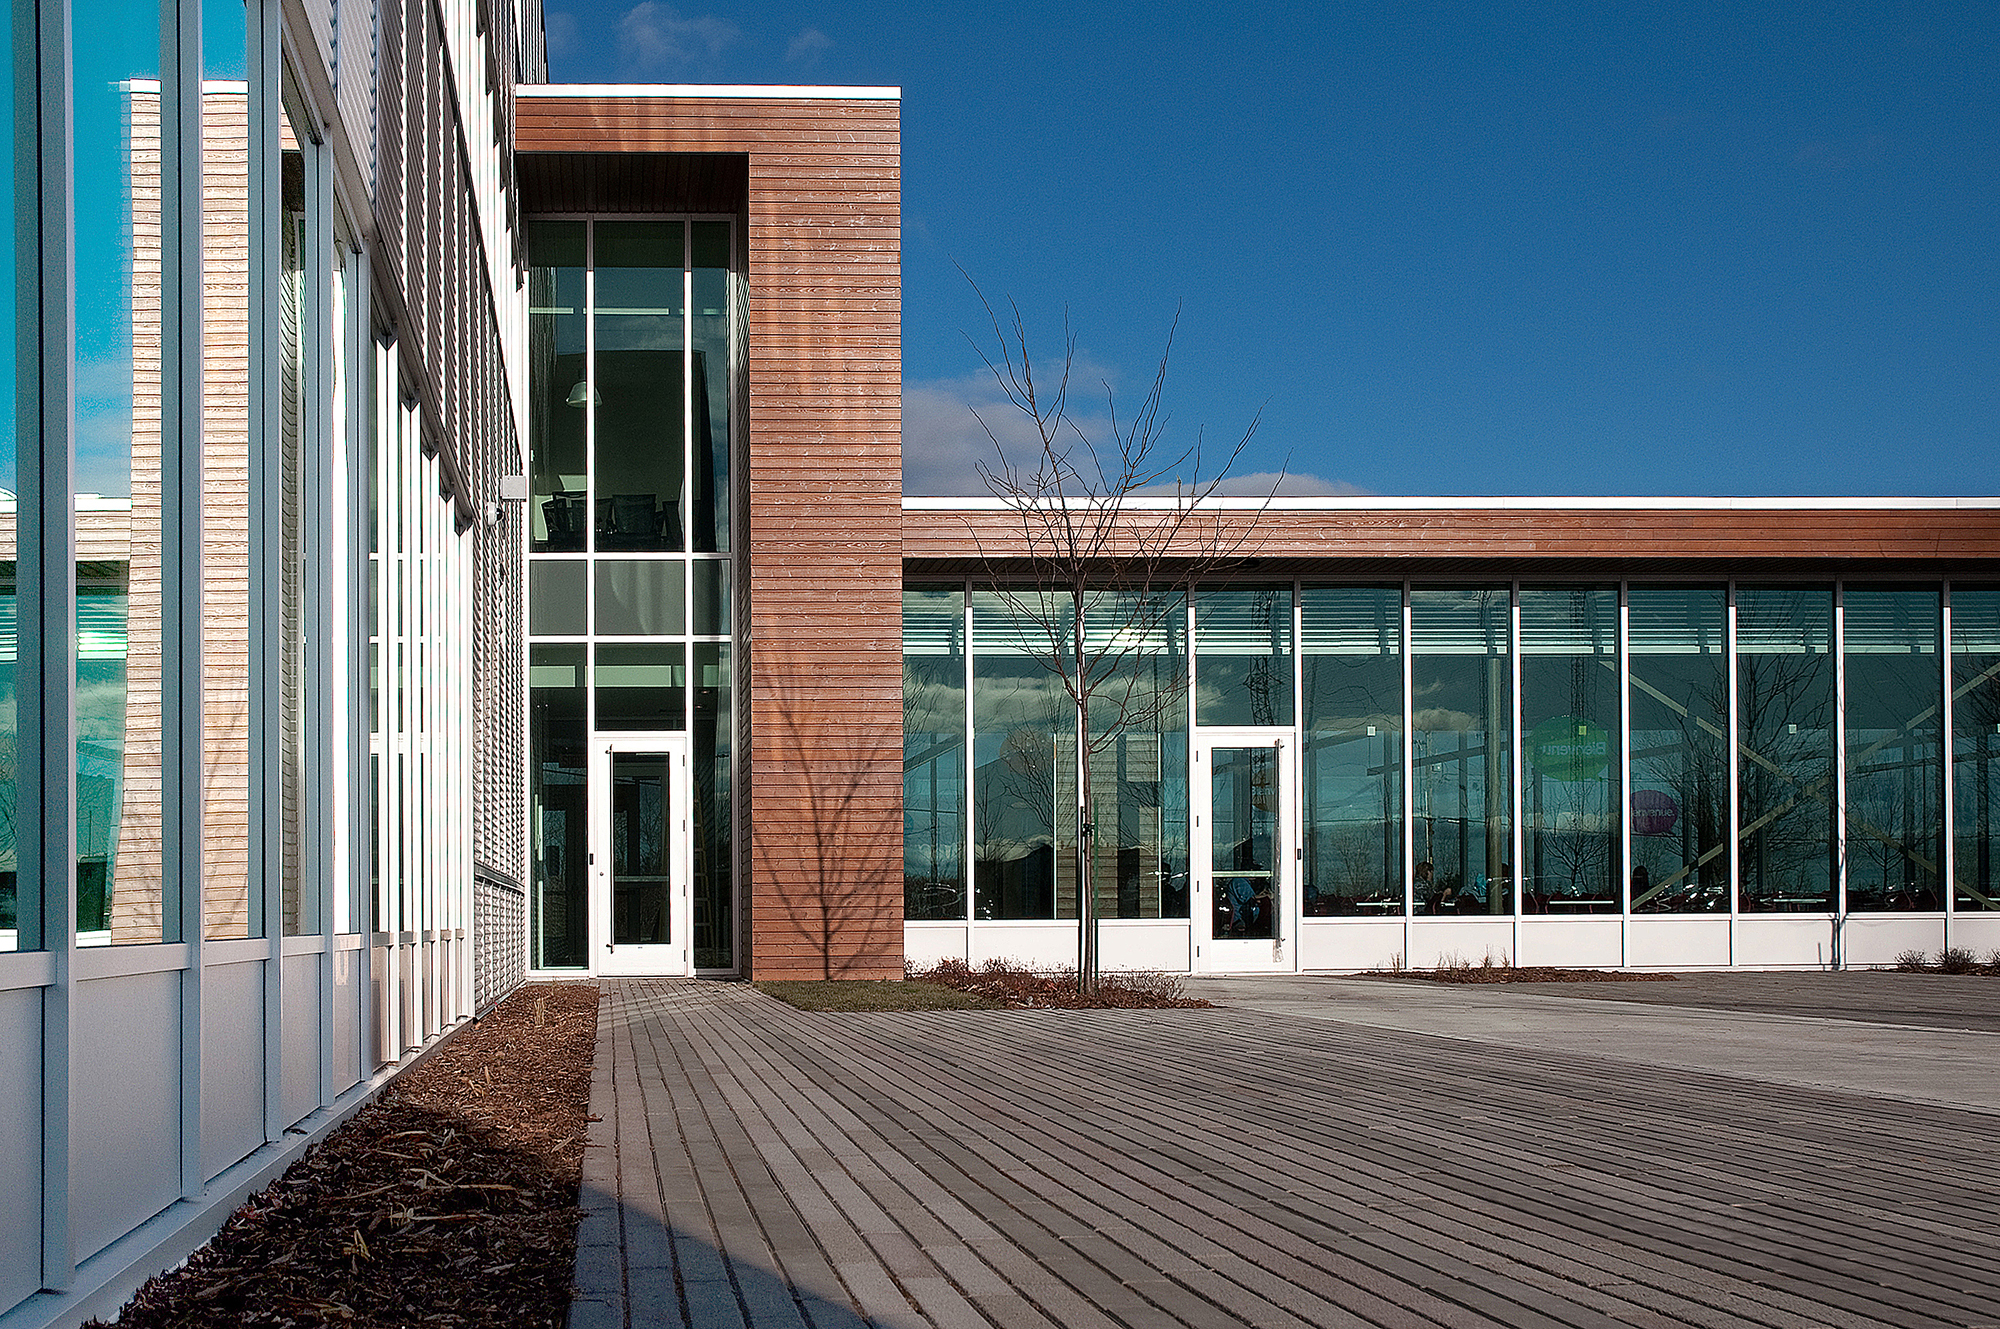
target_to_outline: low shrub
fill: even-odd
[[[947,959],[929,967],[909,966],[911,979],[944,985],[1017,1008],[1106,1009],[1152,1009],[1209,1007],[1213,1003],[1186,995],[1184,977],[1152,971],[1121,971],[1101,973],[1095,991],[1078,994],[1075,967],[1030,968],[1008,960],[989,960],[975,969],[961,960]]]

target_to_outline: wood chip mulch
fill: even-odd
[[[568,1314],[598,997],[594,984],[534,984],[518,990],[480,1020],[460,1030],[248,1203],[181,1269],[152,1279],[124,1309],[116,1325],[131,1329],[177,1326],[460,1325],[562,1326]]]

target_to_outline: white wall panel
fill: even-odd
[[[176,1201],[180,1195],[179,1151],[181,1038],[179,1019],[180,971],[169,971],[80,982],[72,1004],[73,1080],[72,1114],[74,1122],[70,1202],[76,1258],[83,1261]]]
[[[0,1308],[9,1307],[40,1285],[41,1207],[40,1170],[41,1136],[41,1035],[43,990],[37,987],[0,991],[0,1198]]]
[[[1945,924],[1941,915],[1928,917],[1897,914],[1866,915],[1850,914],[1843,930],[1843,964],[1850,968],[1891,966],[1900,953],[1916,950],[1934,959],[1945,946]]]
[[[1766,915],[1739,917],[1736,924],[1735,965],[1748,968],[1781,967],[1830,968],[1833,954],[1831,921],[1826,915]]]
[[[1519,953],[1515,958],[1518,965],[1600,968],[1615,968],[1624,963],[1621,919],[1616,917],[1584,918],[1545,918],[1530,917],[1522,919],[1519,935]]]
[[[1102,971],[1137,970],[1183,973],[1189,969],[1190,945],[1190,924],[1185,920],[1112,920],[1099,922],[1100,967]]]
[[[965,925],[913,923],[905,923],[905,956],[908,963],[920,967],[930,966],[947,959],[965,960],[968,953],[968,929]]]
[[[1003,959],[1034,967],[1075,966],[1078,932],[1075,922],[982,924],[973,927],[968,963],[975,967],[993,959]]]
[[[1435,968],[1450,960],[1460,960],[1478,964],[1490,956],[1497,965],[1513,957],[1513,926],[1510,918],[1498,918],[1460,918],[1433,921],[1413,920],[1409,966],[1419,968]]]
[[[1405,964],[1405,928],[1402,920],[1356,919],[1333,922],[1308,919],[1302,925],[1297,946],[1301,968],[1309,970],[1353,971],[1374,968],[1392,968]]]
[[[202,1055],[202,1140],[203,1176],[212,1178],[264,1144],[263,961],[210,965],[203,975]]]
[[[1953,916],[1949,923],[1950,944],[1954,947],[1973,951],[1982,959],[1989,958],[1996,950],[2000,950],[2000,912],[1986,912],[1977,914],[1961,913]]]
[[[283,961],[282,1102],[284,1124],[293,1125],[316,1109],[319,1103],[321,1016],[319,987],[323,955],[299,954],[284,957]]]
[[[1643,917],[1633,918],[1630,927],[1630,965],[1637,968],[1722,967],[1731,964],[1731,926],[1728,917],[1700,918]]]

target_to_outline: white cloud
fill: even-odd
[[[1003,395],[991,375],[983,371],[958,377],[905,383],[903,398],[903,493],[927,496],[985,496],[988,491],[975,470],[976,463],[995,464],[1002,454],[1022,466],[1033,465],[1040,453],[1040,440],[1032,421]],[[1297,497],[1358,495],[1369,492],[1346,481],[1305,473],[1266,472],[1227,476],[1216,489],[1218,494],[1253,496]],[[1082,408],[1102,401],[1102,380],[1110,376],[1081,360],[1072,372],[1073,385],[1089,385],[1088,403],[1072,396],[1073,419],[1087,438],[1108,439],[1109,422],[1105,412]],[[1173,493],[1172,485],[1141,491]]]
[[[683,18],[673,7],[658,0],[644,0],[626,12],[618,22],[618,48],[627,67],[641,72],[666,71],[713,62],[724,50],[742,37],[741,30],[732,22],[714,15]]]
[[[551,61],[578,51],[580,45],[578,25],[574,16],[566,12],[545,12],[544,23],[546,52]]]
[[[824,33],[816,28],[806,28],[791,39],[786,51],[785,58],[787,62],[813,65],[835,43]]]

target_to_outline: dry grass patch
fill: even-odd
[[[996,1008],[1004,1003],[942,984],[914,978],[903,980],[843,980],[755,981],[752,987],[800,1010],[827,1012],[874,1012]]]

